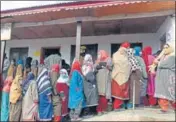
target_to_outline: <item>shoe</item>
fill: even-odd
[[[131,103],[127,103],[127,109],[132,109],[133,108],[133,104]]]

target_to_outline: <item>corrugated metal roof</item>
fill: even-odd
[[[37,14],[41,13],[52,12],[64,10],[68,11],[69,10],[87,9],[92,8],[106,7],[110,6],[125,5],[130,4],[134,4],[146,2],[150,2],[148,1],[124,1],[126,2],[122,1],[88,1],[84,2],[73,2],[77,4],[69,4],[71,5],[65,4],[58,4],[60,5],[56,4],[55,6],[50,6],[46,7],[48,6],[43,7],[45,6],[38,8],[34,8],[29,10],[29,8],[25,10],[26,9],[21,10],[9,11],[1,12],[1,17],[10,16],[17,16],[26,15]]]

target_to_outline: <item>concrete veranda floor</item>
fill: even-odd
[[[175,112],[174,110],[170,110],[166,113],[161,113],[160,109],[158,108],[137,108],[134,110],[125,110],[116,112],[114,111],[108,113],[100,116],[96,116],[86,119],[81,120],[83,121],[175,121]]]

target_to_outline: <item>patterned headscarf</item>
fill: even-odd
[[[138,62],[134,56],[134,53],[132,52],[134,52],[132,48],[128,48],[130,49],[127,49],[128,59],[131,65],[131,70],[134,71],[138,69],[140,69],[140,67],[138,63]]]

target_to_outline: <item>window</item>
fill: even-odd
[[[16,62],[20,59],[24,61],[25,61],[28,56],[28,48],[11,48],[10,51],[10,57],[9,58],[10,60],[15,59],[16,61]]]
[[[93,61],[95,61],[97,57],[98,45],[99,44],[91,44],[87,45],[82,45],[80,46],[85,46],[86,48],[86,52],[87,54],[91,54],[93,59]],[[75,45],[71,45],[71,54],[70,52],[71,56],[70,62],[72,63],[73,59],[74,61],[75,55],[75,49],[76,51]]]
[[[121,44],[121,43],[117,44],[111,44],[111,56],[118,50]],[[140,46],[142,49],[142,43],[129,43],[131,44],[131,48],[134,48],[136,46]]]

